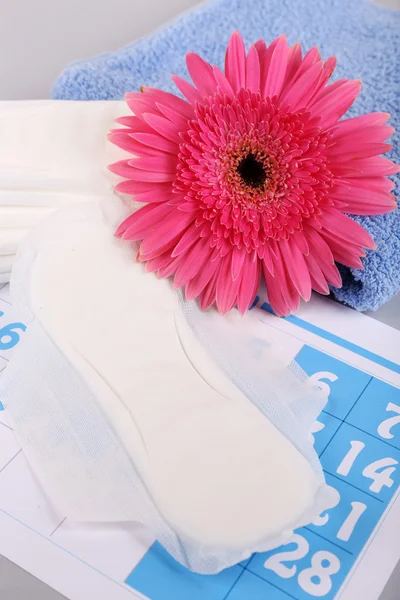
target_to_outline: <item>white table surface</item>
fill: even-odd
[[[75,60],[88,57],[120,47],[150,32],[184,10],[198,4],[199,0],[0,0],[0,99],[28,99],[49,98],[52,84],[65,65]],[[62,600],[62,596],[49,588],[29,574],[0,556],[0,600]],[[374,318],[400,329],[400,294],[376,313],[368,313]],[[381,596],[381,600],[400,600],[400,564]],[[377,0],[377,3],[400,9],[400,0]]]

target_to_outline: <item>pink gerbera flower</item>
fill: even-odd
[[[206,309],[215,302],[219,311],[225,313],[236,305],[242,313],[252,304],[263,275],[271,305],[277,314],[286,315],[298,308],[301,297],[308,302],[312,289],[323,294],[329,293],[328,284],[339,287],[342,281],[334,261],[355,268],[361,268],[365,248],[374,249],[374,242],[365,230],[345,214],[368,215],[387,213],[397,206],[390,192],[394,184],[385,177],[399,171],[395,164],[379,155],[392,148],[385,141],[394,131],[386,124],[388,113],[374,113],[340,121],[360,91],[361,82],[343,79],[327,85],[336,63],[334,56],[323,62],[316,47],[303,57],[299,43],[289,48],[285,36],[279,37],[268,46],[261,40],[251,46],[247,55],[241,35],[236,31],[230,39],[225,59],[225,74],[192,52],[187,55],[187,64],[194,86],[175,75],[174,82],[187,100],[153,88],[143,88],[141,93],[127,93],[126,100],[134,115],[117,120],[126,128],[111,131],[110,140],[136,157],[113,164],[111,170],[126,179],[115,188],[146,204],[122,223],[116,234],[124,239],[141,241],[138,259],[146,262],[147,271],[157,271],[159,278],[174,275],[175,287],[185,286],[186,299],[199,298],[202,309]]]

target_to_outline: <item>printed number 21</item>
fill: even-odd
[[[26,330],[26,326],[21,323],[11,323],[1,328],[0,329],[0,350],[7,350],[13,348],[19,341],[20,335],[17,330],[24,332]],[[0,318],[5,314],[0,311]]]
[[[363,476],[372,479],[373,481],[369,488],[373,492],[379,493],[384,485],[389,488],[391,488],[394,482],[390,476],[395,470],[398,463],[398,461],[392,458],[388,457],[377,460],[366,466],[362,472]],[[343,476],[347,476],[349,473],[356,459],[365,446],[364,442],[358,441],[351,441],[350,443],[351,447],[337,469],[337,473]],[[384,469],[382,470],[378,472],[379,469]]]
[[[337,556],[327,551],[318,551],[311,557],[311,566],[301,571],[298,576],[298,582],[301,588],[307,593],[313,596],[320,597],[324,596],[329,593],[332,587],[331,575],[336,574],[340,569],[340,561]],[[309,543],[304,537],[298,534],[294,534],[288,544],[296,544],[297,548],[292,551],[280,552],[267,559],[264,564],[265,568],[273,571],[279,576],[286,579],[293,577],[297,571],[297,565],[289,567],[283,564],[286,561],[296,561],[302,559],[308,554],[309,548]]]

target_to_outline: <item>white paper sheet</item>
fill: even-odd
[[[314,429],[315,442],[328,480],[341,494],[341,502],[316,524],[298,531],[290,544],[251,559],[216,576],[195,576],[173,562],[144,529],[136,525],[104,526],[88,526],[71,523],[52,508],[31,473],[7,420],[6,412],[0,408],[0,553],[72,600],[140,598],[155,600],[273,600],[309,600],[313,598],[377,600],[400,556],[400,501],[398,497],[400,470],[400,332],[326,299],[315,297],[309,305],[304,305],[295,317],[279,319],[259,306],[254,308],[261,320],[271,326],[309,374],[330,387],[330,398]],[[8,286],[0,289],[0,371],[5,368],[24,331],[9,303]]]

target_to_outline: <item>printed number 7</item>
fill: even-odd
[[[15,330],[19,330],[23,332],[26,330],[26,326],[21,323],[11,323],[0,329],[0,350],[7,350],[12,348],[19,342],[20,338],[20,334]],[[4,313],[0,311],[0,317],[4,315]]]
[[[386,439],[391,439],[395,436],[389,431],[393,426],[400,423],[400,406],[390,402],[387,406],[386,409],[387,412],[395,412],[398,416],[391,417],[383,421],[378,427],[377,431],[380,436]]]

